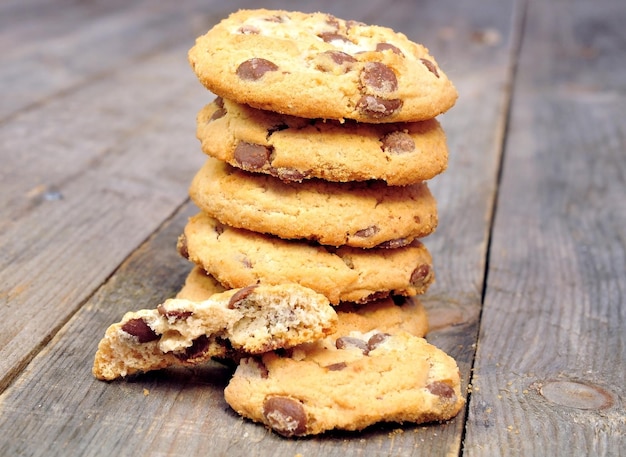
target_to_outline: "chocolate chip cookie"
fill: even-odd
[[[346,120],[342,123],[336,121],[317,119],[307,119],[256,109],[219,97],[200,111],[197,117],[197,135],[206,154],[245,170],[270,174],[286,181],[300,181],[310,177],[339,182],[352,181],[382,180],[391,185],[408,185],[433,178],[445,170],[448,162],[448,152],[445,133],[436,119],[410,123],[368,124]]]
[[[437,223],[437,203],[424,182],[406,186],[388,186],[381,181],[338,183],[312,179],[299,183],[287,183],[269,175],[247,172],[210,157],[193,178],[189,191],[190,197],[200,209],[226,225],[274,235],[287,239],[306,239],[333,246],[349,246],[365,248],[379,247],[394,248],[410,244],[414,239],[426,236],[435,230]]]
[[[236,11],[198,39],[188,54],[190,64],[201,83],[216,95],[261,109],[307,118],[352,119],[369,123],[418,121],[433,118],[453,107],[457,97],[457,90],[425,47],[388,28],[344,20],[325,13],[309,14],[279,10],[258,9]]]
[[[179,298],[169,299],[154,309],[147,309],[126,313],[120,322],[110,326],[98,346],[92,370],[95,377],[102,380],[110,380],[136,373],[159,369],[174,365],[192,365],[209,360],[214,357],[227,357],[232,350],[240,354],[256,354],[279,348],[286,348],[305,342],[314,341],[333,331],[337,318],[336,313],[324,296],[298,284],[252,286],[211,295],[207,300],[195,301]]]
[[[390,334],[374,330],[366,333],[354,332],[344,335],[336,333],[317,342],[297,346],[287,351],[271,352],[261,356],[242,359],[225,392],[225,398],[229,405],[242,416],[264,424],[285,437],[312,435],[333,429],[359,430],[378,422],[407,422],[420,423],[446,420],[459,413],[464,403],[460,387],[460,376],[456,362],[449,356],[423,339],[407,333]]]
[[[202,212],[190,218],[178,242],[178,249],[181,254],[203,268],[227,288],[243,287],[259,283],[275,284],[288,283],[298,283],[325,295],[334,304],[344,301],[364,302],[392,294],[411,296],[425,292],[434,279],[431,254],[418,239],[406,246],[393,249],[376,248],[364,249],[345,246],[334,248],[308,242],[281,239],[273,236],[227,226]]]

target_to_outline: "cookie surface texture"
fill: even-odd
[[[344,302],[335,307],[338,319],[334,333],[341,335],[347,335],[353,332],[367,333],[374,330],[384,333],[392,334],[406,332],[419,337],[425,337],[429,329],[427,313],[423,305],[416,297],[392,296],[372,301],[366,304],[359,304]]]
[[[169,299],[154,309],[147,309],[126,313],[121,321],[110,326],[99,344],[94,360],[92,371],[95,377],[102,380],[107,380],[175,365],[183,366],[192,365],[209,360],[214,357],[228,357],[230,351],[241,353],[256,354],[279,348],[286,348],[305,342],[314,341],[333,331],[337,320],[336,313],[324,296],[297,284],[284,284],[277,286],[254,286],[226,291],[199,302],[179,298]]]
[[[434,279],[431,255],[423,244],[417,240],[407,246],[394,249],[374,248],[368,250],[343,246],[337,249],[312,243],[284,239],[224,225],[202,212],[190,218],[178,240],[178,250],[180,254],[200,266],[226,287],[239,288],[260,283],[266,284],[296,283],[310,288],[324,295],[334,304],[344,301],[363,302],[393,294],[411,296],[425,292]]]
[[[277,178],[265,174],[249,173],[210,157],[193,179],[189,191],[190,196],[199,208],[226,225],[269,234],[288,239],[309,239],[325,245],[338,246],[342,245],[365,248],[378,247],[398,247],[410,244],[414,239],[426,236],[435,230],[437,223],[437,203],[424,182],[407,186],[388,186],[382,181],[347,183],[334,183],[316,179],[295,183],[286,183]]]
[[[188,54],[190,63],[200,82],[212,92],[225,98],[261,109],[307,118],[350,119],[371,123],[415,121],[434,118],[454,105],[458,92],[425,47],[388,28],[340,19],[325,13],[306,13],[259,9],[238,11],[216,25],[206,34],[198,38]]]
[[[192,301],[203,301],[209,299],[212,295],[226,291],[226,289],[212,276],[208,274],[199,266],[194,266],[188,274],[182,287],[177,293],[175,298],[185,299]]]
[[[457,414],[465,403],[461,393],[459,371],[455,361],[449,356],[423,339],[406,333],[390,335],[376,331],[365,333],[354,332],[343,336],[335,334],[314,343],[298,346],[283,354],[273,352],[257,357],[243,359],[225,390],[225,398],[229,405],[242,416],[265,424],[279,434],[288,437],[318,434],[331,429],[359,430],[378,422],[406,422],[419,423],[446,420]]]
[[[312,177],[337,182],[374,180],[382,180],[391,185],[407,185],[430,179],[444,171],[448,163],[448,152],[445,133],[436,119],[410,123],[368,124],[351,121],[340,122],[331,120],[307,119],[256,109],[227,100],[218,98],[198,112],[196,134],[201,143],[202,150],[208,155],[245,170],[270,174],[287,181],[299,181]]]

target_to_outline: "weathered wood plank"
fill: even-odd
[[[25,167],[26,185],[13,180],[6,186],[14,202],[0,220],[8,222],[0,233],[13,229],[0,246],[22,264],[3,264],[14,284],[11,305],[44,299],[67,311],[61,318],[48,309],[19,342],[28,347],[28,336],[48,327],[38,344],[45,342],[83,300],[88,300],[0,398],[0,428],[11,441],[0,439],[0,454],[57,455],[233,455],[422,455],[459,454],[465,414],[445,424],[414,427],[380,426],[359,434],[331,434],[308,440],[284,440],[234,415],[223,401],[222,390],[230,374],[218,364],[195,370],[169,370],[128,381],[106,384],[94,380],[89,372],[93,355],[105,328],[128,310],[151,306],[175,292],[189,266],[174,253],[173,243],[191,209],[187,208],[125,263],[91,299],[90,293],[141,240],[146,238],[181,199],[195,161],[202,161],[193,134],[193,120],[186,116],[194,102],[200,107],[197,84],[186,84],[191,72],[174,57],[177,51],[182,62],[186,50],[180,48],[141,62],[140,67],[107,76],[41,108],[43,113],[22,113],[7,126],[27,133],[43,119],[52,119],[38,140],[11,134],[25,157],[8,169],[13,173]],[[456,6],[456,2],[424,2],[418,12],[410,1],[372,3],[351,15],[346,3],[314,5],[340,16],[389,25],[428,45],[460,89],[461,99],[453,111],[441,118],[450,140],[451,158],[449,170],[431,185],[440,203],[440,226],[437,233],[425,240],[435,259],[439,280],[425,299],[436,326],[428,338],[457,358],[467,383],[473,356],[483,279],[484,262],[506,102],[511,52],[510,36],[513,2],[494,1]],[[95,98],[96,116],[71,128],[77,137],[54,134],[55,128],[69,122],[53,115],[70,101],[76,113],[82,101],[93,110]],[[17,280],[19,274],[31,269],[44,277],[28,289]],[[69,151],[87,150],[87,156],[65,158],[62,140],[71,139]],[[29,243],[10,246],[26,228],[33,232]],[[81,194],[86,201],[69,198],[79,190],[86,190],[91,179],[98,190]],[[32,188],[38,205],[28,205],[20,198]],[[44,261],[25,261],[48,245],[54,247],[41,254]],[[55,285],[59,271],[49,273],[55,266],[69,281]],[[165,186],[161,181],[169,170],[178,170]],[[70,202],[62,212],[48,205]],[[269,7],[290,7],[286,2],[273,1]],[[51,176],[38,188],[43,170]],[[154,87],[166,87],[169,93],[155,94]],[[37,167],[28,168],[33,159],[42,160]],[[122,108],[109,101],[125,100]],[[130,125],[116,118],[125,114]],[[103,131],[89,127],[96,121]],[[51,234],[45,228],[60,226]],[[141,113],[132,105],[141,102]]]
[[[224,2],[192,0],[173,2],[157,2],[142,0],[127,2],[117,0],[113,2],[70,2],[66,5],[58,1],[34,5],[20,3],[4,10],[1,15],[0,28],[4,31],[0,36],[0,86],[11,87],[11,91],[3,91],[3,101],[0,105],[0,122],[13,114],[29,107],[34,107],[61,92],[66,92],[108,72],[137,65],[142,59],[183,42],[190,47],[197,34],[216,21],[231,8]]]
[[[186,198],[189,180],[203,160],[195,136],[194,117],[208,93],[198,87],[185,59],[185,46],[88,86],[73,94],[53,100],[35,111],[26,112],[0,127],[0,146],[4,154],[1,174],[3,205],[0,209],[0,303],[5,313],[0,326],[0,387],[4,387],[21,366],[107,277],[129,253],[154,231]]]
[[[626,412],[624,408],[626,374],[626,207],[623,202],[626,189],[626,94],[626,36],[623,25],[626,17],[622,2],[530,1],[523,41],[491,249],[488,279],[465,444],[467,456],[623,455],[626,449]]]

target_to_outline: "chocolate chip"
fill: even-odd
[[[278,433],[286,437],[297,436],[302,435],[306,433],[307,417],[302,403],[292,398],[280,396],[273,396],[265,399],[263,406],[263,415],[270,427]]]
[[[238,30],[239,34],[250,35],[256,35],[260,33],[260,29],[254,26],[246,24],[246,25],[241,26]]]
[[[219,109],[215,110],[209,119],[209,122],[216,120],[225,116],[227,112],[224,108],[217,108]]]
[[[398,99],[387,100],[382,98],[370,95],[363,95],[356,105],[359,112],[368,117],[374,119],[378,119],[393,115],[401,108],[403,103],[402,100]]]
[[[220,108],[224,108],[224,102],[223,97],[219,96],[217,96],[213,101],[214,104]]]
[[[383,242],[376,246],[377,248],[390,249],[395,249],[401,247],[407,246],[410,242],[405,238],[400,238],[398,239],[394,239]]]
[[[367,62],[363,68],[360,75],[360,80],[365,90],[371,91],[377,94],[387,94],[395,91],[398,87],[398,82],[395,74],[391,68],[384,64],[379,62]]]
[[[357,59],[347,53],[341,51],[333,50],[329,50],[320,54],[330,57],[332,61],[338,65],[351,64],[357,62]]]
[[[368,352],[374,350],[388,339],[391,335],[387,333],[377,333],[370,337],[370,338],[367,343]]]
[[[407,303],[408,299],[407,297],[399,295],[393,295],[391,298],[395,306],[403,306]]]
[[[288,168],[281,168],[277,169],[272,167],[272,174],[277,177],[283,181],[290,182],[300,182],[304,179],[308,177],[310,173],[304,172],[299,170]]]
[[[178,237],[176,248],[180,256],[186,259],[189,259],[189,256],[187,240],[186,235],[182,234]]]
[[[285,19],[283,16],[277,15],[271,15],[273,16],[269,16],[262,19],[266,21],[268,22],[281,23],[282,23],[286,20]]]
[[[423,58],[420,58],[421,62],[426,66],[428,70],[432,73],[438,78],[440,77],[438,73],[438,72],[437,68],[433,62],[427,59]]]
[[[324,32],[317,35],[320,38],[325,42],[330,43],[333,41],[341,41],[347,43],[352,43],[349,39],[349,38],[344,35],[338,33],[332,32]]]
[[[218,222],[216,222],[214,226],[214,230],[216,233],[218,239],[224,232],[225,230],[226,229],[224,225]]]
[[[177,358],[185,361],[195,359],[200,357],[204,355],[209,348],[210,339],[205,335],[201,335],[192,341],[192,345],[186,349],[184,353],[180,354],[176,354]]]
[[[243,80],[254,81],[261,79],[265,73],[278,70],[278,66],[271,61],[261,58],[252,58],[240,64],[236,71],[237,76]]]
[[[450,399],[456,397],[455,391],[452,387],[445,383],[440,381],[436,381],[427,385],[426,388],[434,395],[444,398]]]
[[[268,164],[271,154],[271,150],[268,148],[262,145],[250,143],[244,141],[240,141],[237,145],[234,152],[234,158],[243,169],[250,171],[256,171],[261,169]]]
[[[381,52],[386,50],[390,50],[394,53],[401,56],[405,56],[404,55],[401,50],[397,47],[389,43],[378,43],[376,46],[376,51],[377,51]]]
[[[354,337],[345,336],[337,339],[335,345],[337,349],[344,349],[357,348],[361,350],[364,355],[368,354],[369,350],[366,342],[358,338]]]
[[[145,343],[159,339],[159,335],[141,318],[134,318],[136,319],[131,319],[122,325],[122,330],[127,333],[137,338],[139,343]]]
[[[422,264],[415,269],[411,275],[410,280],[411,285],[418,286],[422,286],[430,281],[432,275],[432,271],[430,265],[426,264]]]
[[[347,21],[346,22],[346,28],[348,31],[353,28],[367,26],[366,24],[360,21],[353,20],[349,20]]]
[[[249,359],[249,363],[254,363],[259,372],[259,376],[263,379],[265,379],[269,378],[269,371],[267,367],[263,362],[262,359],[255,357]]]
[[[250,295],[258,286],[256,285],[253,285],[242,288],[232,295],[229,301],[228,306],[229,309],[234,309],[238,307],[239,303]]]
[[[383,299],[389,296],[391,292],[387,291],[379,291],[374,293],[373,293],[357,301],[357,303],[361,304]]]
[[[415,143],[412,137],[408,133],[401,131],[394,131],[387,134],[381,139],[383,151],[394,154],[401,154],[413,152],[415,149]]]
[[[184,320],[188,318],[194,314],[190,311],[172,310],[166,310],[162,303],[157,308],[158,313],[162,316],[168,318],[172,318],[178,320]]]
[[[356,231],[353,236],[358,237],[366,238],[370,237],[374,235],[380,231],[379,227],[375,225]]]
[[[324,367],[330,371],[340,371],[346,368],[347,366],[348,365],[344,362],[339,362]]]
[[[275,132],[277,132],[289,129],[289,125],[287,123],[283,122],[277,122],[277,123],[268,128],[266,137],[269,141],[269,139]]]

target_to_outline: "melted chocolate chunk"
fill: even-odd
[[[379,291],[371,294],[357,301],[357,303],[362,304],[386,298],[390,295],[390,291]]]
[[[359,112],[368,117],[374,119],[379,119],[393,115],[401,109],[403,102],[399,99],[388,100],[378,97],[370,95],[363,95],[356,105]]]
[[[365,89],[373,92],[377,94],[388,94],[397,90],[398,86],[397,78],[393,70],[383,63],[377,62],[367,62],[363,68],[360,75],[360,80]]]
[[[128,321],[121,326],[122,330],[127,333],[137,338],[139,343],[145,343],[156,340],[160,338],[158,334],[141,318],[136,318]]]
[[[347,63],[349,64],[357,62],[357,59],[350,55],[344,52],[335,50],[329,50],[331,51],[326,51],[322,54],[329,56],[337,65],[343,65]]]
[[[224,225],[219,222],[216,221],[214,228],[215,233],[216,231],[217,238],[218,238],[224,233],[225,229],[226,229]]]
[[[438,78],[440,77],[436,66],[433,62],[427,59],[421,57],[420,61],[426,66],[428,70],[432,73]]]
[[[337,349],[359,348],[365,356],[369,351],[369,350],[366,342],[358,338],[354,337],[345,336],[337,339],[335,345]]]
[[[279,15],[271,15],[273,16],[269,16],[262,19],[266,21],[268,22],[281,23],[282,23],[286,20],[285,19],[283,16]]]
[[[240,141],[237,145],[234,152],[234,158],[244,170],[256,171],[261,169],[269,163],[271,153],[270,149],[262,145]]]
[[[259,376],[263,379],[267,379],[269,376],[269,371],[267,367],[263,362],[261,358],[255,357],[249,359],[249,363],[254,363],[259,372]]]
[[[413,272],[410,278],[410,283],[415,286],[422,286],[429,281],[432,275],[432,271],[430,265],[426,264],[422,264],[417,267]]]
[[[308,177],[310,173],[305,172],[294,169],[288,168],[281,168],[277,169],[273,167],[271,171],[273,175],[286,182],[300,182],[304,179]]]
[[[389,43],[378,43],[376,46],[376,51],[383,52],[381,51],[390,50],[396,54],[404,57],[404,55],[401,50],[397,47]]]
[[[184,353],[175,355],[180,359],[186,361],[191,360],[201,357],[206,353],[209,348],[209,339],[206,335],[202,335],[193,340],[192,345],[186,349]]]
[[[408,133],[401,131],[395,131],[387,134],[381,139],[383,151],[395,154],[400,154],[413,152],[415,149],[415,143],[412,137]]]
[[[456,397],[455,391],[452,387],[445,383],[440,381],[439,381],[428,384],[426,387],[432,394],[444,398],[451,399]]]
[[[407,297],[399,295],[392,295],[391,298],[395,306],[402,306],[406,304],[409,299]]]
[[[325,42],[330,43],[333,41],[340,41],[348,43],[352,43],[349,39],[349,38],[344,35],[338,33],[332,32],[325,32],[318,34],[319,39],[320,38]]]
[[[340,371],[346,368],[347,366],[346,362],[339,362],[324,367],[330,371]]]
[[[394,239],[383,242],[376,246],[378,248],[389,249],[393,249],[406,246],[410,243],[407,239],[403,238],[398,238],[400,239]]]
[[[163,316],[167,318],[173,318],[177,320],[184,320],[188,318],[193,315],[193,311],[171,310],[166,310],[162,303],[157,308],[158,313]]]
[[[238,77],[243,80],[252,81],[256,81],[262,78],[267,72],[276,71],[278,70],[278,66],[271,61],[261,58],[252,58],[240,64],[236,71]]]
[[[227,112],[226,109],[222,108],[218,108],[217,110],[213,112],[213,113],[209,119],[209,122],[216,120],[225,116]]]
[[[238,29],[238,33],[246,35],[256,35],[260,34],[260,29],[252,25],[246,24],[244,25],[243,25]]]
[[[354,236],[358,237],[367,238],[373,236],[380,231],[379,227],[375,225],[362,229],[354,233]]]
[[[233,309],[237,308],[241,301],[248,297],[258,286],[256,285],[253,285],[242,288],[233,295],[230,299],[228,305],[228,309]]]
[[[370,338],[367,343],[368,352],[374,350],[379,346],[385,342],[391,335],[387,333],[377,333],[370,337]]]
[[[270,427],[278,433],[286,437],[297,436],[302,435],[306,433],[307,417],[302,403],[297,400],[288,397],[280,396],[273,396],[265,399],[263,406],[263,415]]]

